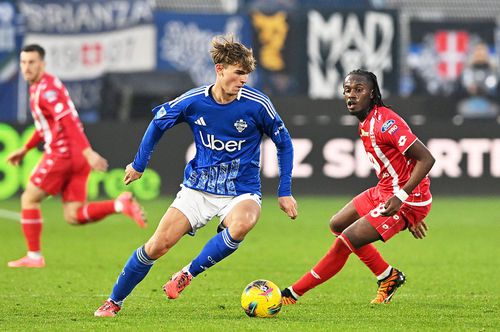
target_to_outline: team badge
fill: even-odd
[[[240,133],[245,130],[248,126],[248,124],[242,119],[240,119],[234,123],[234,125],[238,132]]]

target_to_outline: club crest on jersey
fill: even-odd
[[[242,119],[240,119],[234,123],[234,125],[238,132],[240,133],[245,130],[248,126],[248,124]]]
[[[391,119],[387,121],[382,125],[381,130],[382,133],[386,132],[395,122],[395,120]]]

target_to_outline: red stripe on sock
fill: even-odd
[[[85,224],[85,223],[98,221],[111,214],[113,214],[116,212],[114,206],[114,200],[107,200],[109,201],[94,202],[90,202],[81,207],[77,211],[77,221],[81,224]]]
[[[303,275],[297,282],[292,285],[293,290],[300,296],[329,279],[339,272],[345,264],[351,252],[351,251],[341,237],[336,239],[331,247],[324,257],[315,265],[311,271]],[[349,243],[348,239],[346,243]]]
[[[28,251],[41,251],[41,236],[43,225],[43,221],[41,217],[41,211],[38,209],[23,209],[21,212],[21,225],[22,229],[25,239],[27,245]]]

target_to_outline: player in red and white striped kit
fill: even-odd
[[[371,242],[379,240],[386,241],[399,232],[407,228],[417,238],[425,237],[427,229],[424,219],[430,211],[432,199],[430,191],[430,181],[427,175],[435,161],[428,149],[412,132],[404,120],[390,108],[384,105],[376,77],[373,73],[362,70],[355,70],[348,74],[344,81],[344,97],[349,113],[359,118],[359,133],[368,157],[376,171],[379,181],[377,185],[365,191],[357,196],[332,217],[330,224],[331,229],[337,238],[327,253],[314,267],[291,286],[282,291],[284,305],[294,304],[301,295],[329,279],[341,270],[351,253],[356,254],[378,279],[379,288],[376,296],[370,303],[388,303],[399,286],[403,285],[406,279],[403,273],[386,262]]]
[[[109,165],[106,160],[92,149],[85,135],[75,107],[65,87],[59,79],[45,71],[44,50],[41,46],[34,44],[23,47],[20,56],[20,66],[24,79],[30,84],[30,106],[36,129],[30,140],[20,149],[10,155],[6,161],[17,166],[29,150],[44,142],[44,153],[42,159],[33,171],[25,190],[21,197],[21,224],[28,249],[27,255],[18,260],[9,262],[8,267],[45,267],[45,260],[41,253],[40,242],[43,222],[40,207],[42,200],[49,195],[61,194],[63,199],[64,217],[70,224],[81,225],[98,221],[111,214],[122,213],[129,216],[142,228],[146,225],[142,209],[130,193],[126,192],[114,200],[95,202],[86,202],[87,190],[87,180],[91,170],[105,171]]]

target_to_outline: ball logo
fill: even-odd
[[[395,120],[391,119],[387,121],[382,125],[381,130],[382,133],[386,132],[395,122]]]

